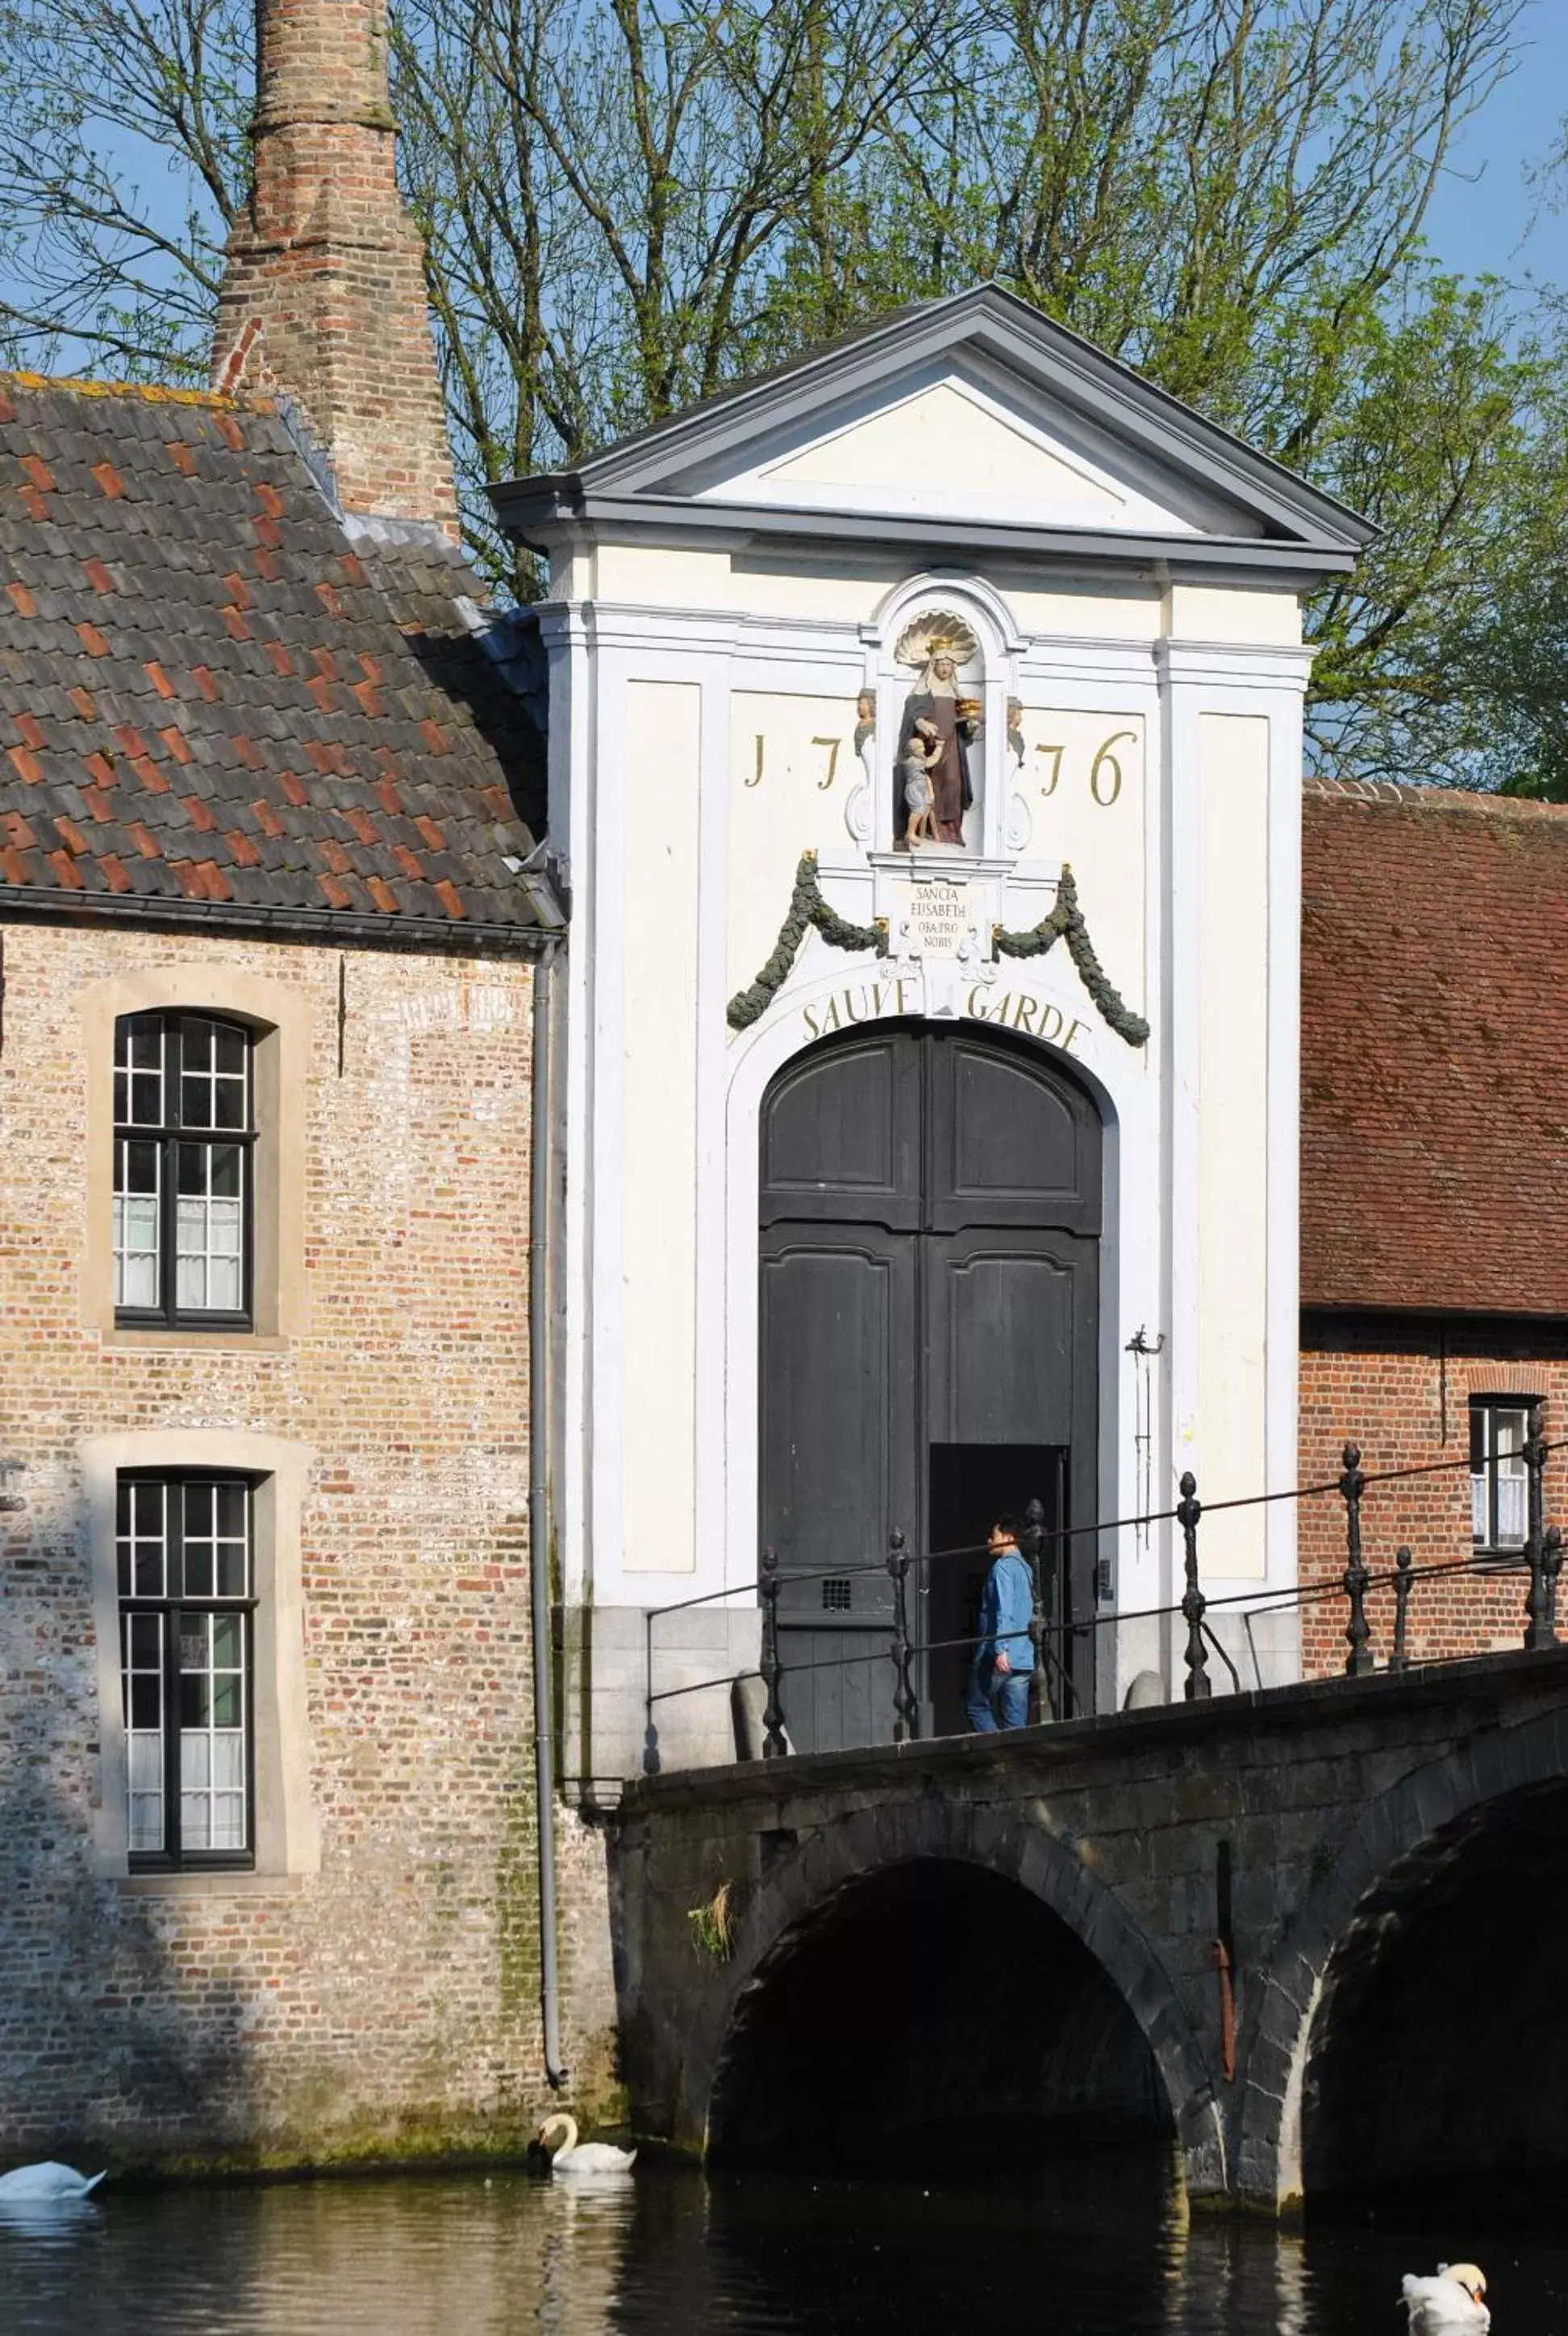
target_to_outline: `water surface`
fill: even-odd
[[[1032,2331],[1077,2336],[1400,2336],[1399,2273],[1473,2252],[1488,2269],[1496,2336],[1568,2336],[1568,2244],[1492,2230],[1343,2224],[1293,2236],[1249,2221],[1183,2220],[1160,2167],[1090,2159],[1023,2175],[967,2170],[956,2139],[955,2162],[928,2185],[782,2179],[756,2174],[714,2180],[684,2167],[646,2163],[625,2187],[587,2195],[517,2173],[374,2178],[114,2192],[54,2224],[0,2223],[0,2327],[7,2336],[850,2336],[860,2330],[932,2336]]]

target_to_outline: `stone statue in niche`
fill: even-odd
[[[894,649],[897,662],[918,669],[919,681],[905,702],[897,757],[899,785],[895,809],[895,838],[901,834],[911,849],[930,843],[964,847],[963,819],[976,800],[969,751],[980,735],[982,703],[979,691],[979,645],[968,623],[949,612],[933,610],[907,627]]]

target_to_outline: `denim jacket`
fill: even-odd
[[[1034,1667],[1033,1647],[1028,1634],[1033,1604],[1032,1582],[1028,1566],[1016,1547],[999,1552],[988,1572],[979,1604],[979,1640],[977,1650],[977,1662],[992,1666],[998,1650],[1006,1651],[1012,1672],[1030,1673]]]

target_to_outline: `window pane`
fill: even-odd
[[[209,1310],[238,1313],[242,1310],[242,1288],[239,1259],[231,1258],[213,1258],[209,1262],[208,1295]]]
[[[209,1846],[216,1851],[239,1851],[246,1847],[244,1799],[241,1795],[216,1794],[212,1796],[212,1815]]]
[[[122,1596],[162,1597],[167,1591],[167,1486],[160,1482],[132,1479],[121,1481],[117,1552],[120,1590]]]
[[[176,1297],[181,1310],[239,1311],[242,1304],[243,1228],[243,1156],[235,1146],[182,1145],[179,1147]]]
[[[248,1487],[240,1482],[186,1486],[185,1589],[189,1596],[244,1598],[249,1591],[248,1539]],[[220,1634],[229,1627],[226,1620],[219,1617],[216,1626]],[[217,1659],[220,1663],[230,1659],[221,1654]]]
[[[186,1615],[180,1619],[181,1677],[180,1793],[182,1848],[189,1851],[239,1850],[246,1846],[245,1811],[247,1747],[243,1723],[247,1619],[241,1615]]]
[[[160,1163],[160,1147],[156,1143],[140,1139],[123,1139],[119,1145],[122,1171],[118,1188],[127,1195],[157,1197],[161,1190]]]
[[[129,1796],[129,1850],[133,1853],[156,1853],[161,1851],[164,1844],[163,1835],[162,1796],[161,1792],[156,1795],[133,1793]]]
[[[1497,1546],[1522,1544],[1525,1537],[1527,1480],[1521,1475],[1499,1474],[1497,1481]]]
[[[231,1222],[238,1230],[238,1204],[242,1190],[242,1154],[238,1145],[213,1146],[210,1154],[210,1191],[235,1204]],[[237,1237],[233,1245],[238,1250]]]
[[[113,1206],[114,1302],[119,1307],[156,1308],[159,1302],[159,1255],[161,1241],[159,1146],[145,1141],[117,1139],[115,1144],[115,1194]]]
[[[161,1635],[157,1616],[122,1615],[122,1669],[128,1757],[127,1818],[129,1847],[135,1852],[157,1852],[164,1847]]]
[[[181,1124],[187,1128],[237,1129],[248,1127],[248,1046],[243,1034],[201,1018],[187,1017],[182,1026]]]
[[[1487,1477],[1484,1471],[1471,1477],[1473,1542],[1478,1546],[1485,1546],[1489,1541],[1488,1525]]]
[[[115,1124],[156,1127],[163,1124],[165,1027],[161,1017],[121,1017],[116,1026],[114,1092]]]
[[[1527,1431],[1527,1416],[1523,1410],[1507,1410],[1495,1414],[1495,1448],[1501,1466],[1510,1473],[1523,1475],[1524,1472],[1523,1451]]]

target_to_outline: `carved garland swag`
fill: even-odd
[[[774,949],[753,982],[729,1000],[726,1017],[731,1028],[743,1031],[761,1017],[788,976],[808,930],[814,928],[829,945],[853,953],[873,950],[880,958],[889,955],[886,920],[860,927],[835,914],[823,897],[818,882],[815,852],[807,852],[798,863],[790,905]],[[1017,933],[993,927],[993,943],[998,956],[1018,959],[1041,958],[1063,938],[1086,992],[1108,1026],[1130,1046],[1142,1046],[1149,1036],[1149,1023],[1129,1008],[1105,973],[1090,941],[1070,866],[1064,863],[1053,908],[1036,927]]]

